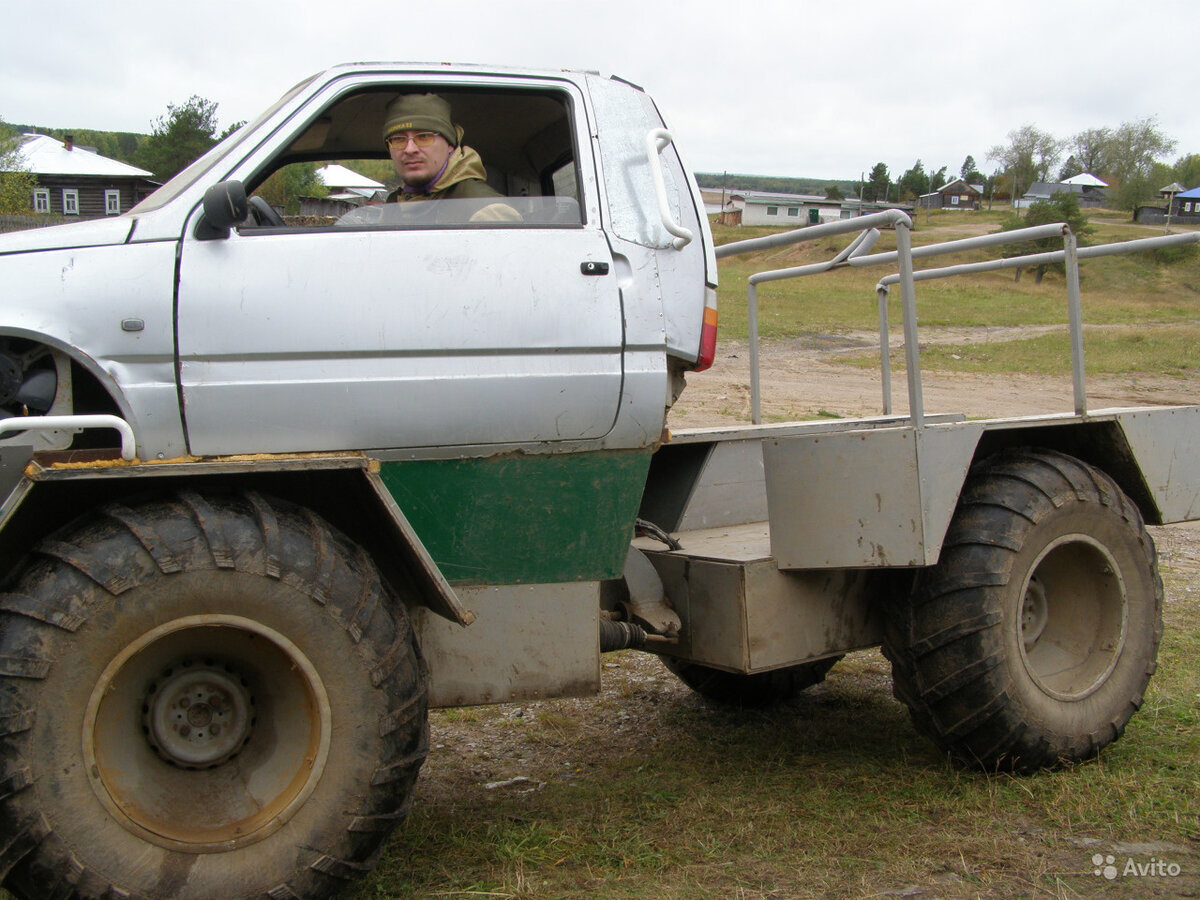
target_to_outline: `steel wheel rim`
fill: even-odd
[[[94,685],[85,713],[82,740],[88,779],[98,799],[124,828],[160,846],[197,853],[227,850],[267,838],[293,816],[315,788],[327,762],[332,731],[330,702],[319,674],[303,652],[280,632],[247,618],[225,615],[197,615],[166,622],[133,641],[112,659]],[[210,732],[198,742],[168,730],[188,691],[201,691],[221,711],[193,718],[205,721]],[[218,720],[236,729],[233,737],[223,728],[213,737],[210,724]],[[240,709],[226,712],[218,699],[223,696]]]
[[[1048,603],[1045,590],[1037,578],[1031,576],[1025,590],[1020,614],[1021,618],[1021,636],[1023,647],[1029,649],[1033,647],[1044,630],[1048,619]]]
[[[1059,700],[1080,701],[1100,689],[1116,666],[1125,642],[1127,623],[1127,591],[1117,563],[1106,547],[1088,535],[1072,534],[1055,539],[1040,552],[1022,586],[1014,624],[1021,658],[1026,671],[1040,690]]]

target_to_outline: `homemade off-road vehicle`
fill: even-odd
[[[1200,515],[1200,408],[1088,411],[1079,374],[1076,409],[1060,416],[980,421],[924,413],[918,371],[913,258],[953,248],[911,250],[908,217],[895,210],[764,239],[771,244],[855,229],[864,233],[824,267],[879,264],[895,268],[905,315],[910,409],[873,418],[667,433],[664,421],[688,371],[706,368],[714,355],[716,256],[698,192],[648,94],[598,74],[360,63],[309,78],[126,215],[0,238],[0,560],[0,877],[19,897],[302,898],[326,896],[366,869],[408,807],[427,745],[427,708],[579,694],[597,689],[602,650],[645,646],[702,695],[743,703],[777,700],[818,681],[842,653],[882,643],[917,726],[961,760],[1022,770],[1090,756],[1121,733],[1155,667],[1162,589],[1144,522],[1167,523]],[[430,218],[396,205],[289,225],[255,190],[290,165],[383,158],[383,109],[399,93],[433,91],[445,97],[519,220],[473,223],[469,206]],[[895,253],[870,254],[879,226],[896,230]],[[1077,263],[1073,238],[1058,227],[1069,275]],[[1072,335],[1079,336],[1078,281],[1071,281]]]

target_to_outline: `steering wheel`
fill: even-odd
[[[284,227],[285,223],[282,218],[272,206],[261,196],[254,195],[248,198],[248,203],[252,215],[258,225],[277,227]]]

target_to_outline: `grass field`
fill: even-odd
[[[1200,339],[1200,246],[1082,261],[1081,268],[1086,360],[1092,374],[1127,372],[1182,372],[1198,365],[1192,349]],[[1060,326],[1066,335],[1067,299],[1064,275],[1048,270],[1039,284],[1028,269],[1018,282],[1010,270],[917,283],[917,316],[921,327]],[[758,289],[760,336],[766,339],[842,331],[870,331],[877,328],[876,282],[891,271],[881,267],[863,267],[770,283]],[[747,337],[746,288],[748,277],[755,272],[793,267],[828,259],[849,242],[849,235],[721,261],[719,294],[720,334],[727,339]],[[1040,337],[1011,341],[1012,346],[991,344],[987,357],[952,344],[929,358],[929,366],[947,371],[1049,372],[1069,357],[1059,353],[1053,338]],[[1001,213],[919,215],[912,238],[915,246],[985,233],[1000,228]],[[1162,235],[1162,228],[1125,224],[1106,213],[1093,218],[1092,244]],[[917,269],[979,261],[1000,256],[999,251],[976,250],[917,264]],[[770,229],[716,227],[718,244],[770,233]],[[1153,339],[1140,330],[1094,332],[1089,326],[1122,326],[1170,326]],[[889,317],[893,332],[900,328],[899,290],[890,292]],[[895,234],[884,232],[874,252],[895,249]],[[1037,362],[1053,356],[1056,362]]]
[[[412,817],[393,839],[378,869],[349,898],[650,898],[937,897],[1195,897],[1200,889],[1200,634],[1194,531],[1183,537],[1159,532],[1167,594],[1165,638],[1147,700],[1123,738],[1090,763],[1024,777],[979,774],[953,765],[916,734],[887,687],[888,668],[877,652],[853,654],[835,667],[826,682],[782,709],[736,713],[707,706],[673,682],[647,674],[654,662],[632,652],[607,657],[604,694],[592,702],[564,701],[437,713],[434,717],[434,749]],[[1127,866],[1149,867],[1162,862],[1162,875],[1128,875]],[[1120,873],[1111,882],[1101,874],[1109,856]],[[527,779],[506,790],[495,785],[518,773]]]

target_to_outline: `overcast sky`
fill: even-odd
[[[882,160],[896,179],[919,158],[930,171],[945,165],[955,175],[969,153],[987,174],[987,151],[1026,123],[1065,139],[1084,129],[1155,117],[1163,133],[1179,142],[1169,161],[1200,150],[1200,61],[1194,41],[1200,30],[1199,0],[908,0],[731,0],[724,2],[625,0],[452,0],[416,3],[355,0],[211,0],[193,5],[141,0],[22,3],[25,20],[10,37],[0,61],[0,119],[50,127],[149,132],[155,119],[195,94],[217,103],[220,127],[254,116],[296,82],[333,63],[368,60],[456,61],[599,70],[643,85],[657,101],[687,162],[694,170],[854,179]]]

